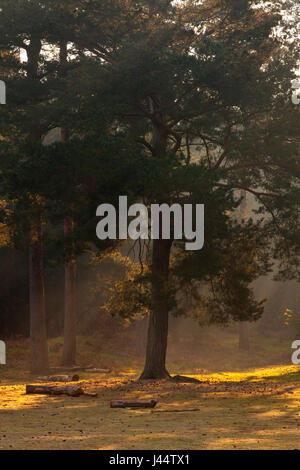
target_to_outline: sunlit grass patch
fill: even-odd
[[[207,364],[213,364],[214,359],[218,361],[218,367],[202,368],[203,354],[199,351],[209,347],[209,338],[198,349],[189,350],[185,342],[179,347],[174,355],[172,341],[168,362],[169,371],[173,374],[187,374],[200,380],[202,384],[191,384],[175,383],[170,380],[138,382],[144,361],[136,357],[129,347],[123,356],[121,350],[114,356],[111,345],[105,349],[94,349],[99,339],[79,337],[79,364],[113,369],[109,374],[92,374],[79,372],[80,380],[86,390],[98,392],[98,398],[58,396],[25,395],[25,383],[36,383],[37,378],[30,375],[28,371],[29,348],[28,342],[20,339],[8,343],[8,365],[0,369],[0,449],[176,449],[180,448],[189,449],[296,449],[300,440],[300,366],[273,362],[290,346],[288,340],[281,343],[281,350],[276,351],[265,345],[264,366],[248,366],[257,362],[257,355],[249,353],[238,353],[242,359],[238,368],[230,362],[230,354],[236,352],[236,344],[232,333],[224,334],[224,342],[218,345],[219,350],[212,352]],[[110,409],[109,402],[113,399],[141,399],[154,398],[159,402],[153,411],[142,409]],[[60,365],[62,339],[49,340],[51,365]],[[228,368],[220,369],[220,364],[228,364]],[[196,408],[200,411],[186,411]],[[178,413],[171,410],[183,410]],[[244,362],[247,366],[241,367]]]

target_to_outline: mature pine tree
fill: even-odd
[[[278,112],[287,99],[290,89],[291,61],[283,60],[284,51],[271,33],[279,19],[274,12],[252,7],[249,1],[206,1],[201,3],[189,1],[174,5],[169,1],[129,2],[127,8],[136,14],[130,32],[124,34],[123,29],[110,31],[110,37],[116,38],[109,48],[101,47],[104,39],[96,32],[81,40],[96,57],[94,72],[98,79],[92,94],[96,109],[111,109],[122,126],[148,151],[149,157],[158,162],[184,152],[190,158],[196,158],[192,150],[196,144],[201,150],[201,163],[215,178],[214,188],[223,186],[229,192],[235,189],[245,189],[255,196],[262,207],[269,207],[270,200],[277,205],[294,168],[292,160],[295,145],[283,146],[284,129],[279,129],[270,117]],[[153,242],[152,275],[152,299],[145,369],[141,378],[161,378],[169,375],[165,367],[169,308],[167,296],[171,242],[160,239]],[[152,201],[165,202],[163,190],[156,196],[152,193]],[[97,6],[92,11],[97,25]],[[282,180],[278,187],[279,172]],[[207,196],[198,202],[205,203]]]

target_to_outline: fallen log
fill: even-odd
[[[54,373],[59,372],[65,371],[72,372],[85,371],[86,369],[90,369],[94,366],[90,365],[86,365],[88,366],[76,366],[66,367],[62,366],[52,367],[50,368],[50,372]]]
[[[91,364],[87,366],[82,366],[64,367],[63,366],[55,367],[50,368],[50,372],[54,373],[59,372],[80,372],[97,373],[109,373],[113,370],[111,369],[94,368]]]
[[[79,380],[79,376],[75,374],[76,375],[57,375],[40,377],[36,380],[43,382],[74,382]]]
[[[110,402],[110,407],[113,408],[153,408],[156,406],[157,402],[156,400],[139,400],[135,401],[123,400],[113,400],[111,401]]]
[[[40,394],[57,395],[61,395],[65,394],[70,396],[77,397],[84,394],[84,391],[81,385],[71,386],[59,386],[31,385],[26,385],[26,394]]]

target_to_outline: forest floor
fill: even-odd
[[[206,346],[209,366],[206,370],[203,358],[197,362],[197,348],[193,347],[189,352],[186,346],[178,345],[176,357],[182,359],[175,363],[175,343],[171,337],[168,365],[171,374],[185,374],[196,378],[202,382],[198,384],[175,383],[167,380],[139,382],[138,377],[143,363],[128,348],[123,354],[113,355],[109,348],[94,353],[98,338],[79,338],[80,364],[92,364],[96,367],[111,367],[113,372],[106,374],[79,373],[81,382],[86,390],[98,392],[97,398],[59,396],[25,395],[25,383],[36,383],[26,370],[28,366],[28,341],[21,339],[7,342],[8,366],[0,366],[0,449],[143,449],[300,449],[300,367],[291,365],[290,339],[266,338],[261,351],[258,346],[262,340],[257,334],[251,333],[252,350],[248,353],[237,350],[236,339],[232,332],[222,333],[222,339],[217,342],[218,348],[213,350],[202,340],[202,353]],[[114,409],[109,408],[109,401],[115,399],[147,399],[159,400],[154,410]],[[58,364],[61,348],[61,339],[50,340],[51,364]],[[228,368],[223,367],[228,361]],[[181,366],[185,360],[185,367]]]

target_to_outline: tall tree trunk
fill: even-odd
[[[13,289],[14,273],[15,269],[14,264],[15,251],[13,247],[5,246],[0,249],[1,265],[0,275],[2,280],[1,285],[1,296],[3,300],[3,304],[1,313],[0,318],[0,338],[4,338],[9,335],[10,331],[15,328],[14,317],[13,318],[14,306],[14,294]]]
[[[73,243],[70,239],[72,237],[74,229],[74,221],[72,216],[66,216],[64,222],[64,231],[66,247],[65,250],[65,293],[64,297],[65,301],[64,310],[64,341],[62,361],[62,366],[72,367],[72,366],[76,365],[76,262]]]
[[[42,226],[42,211],[40,205],[40,199],[38,195],[31,195],[32,202],[33,214],[31,220],[29,247],[29,293],[30,315],[30,334],[31,356],[30,364],[31,372],[38,374],[48,372],[49,365],[48,358],[46,323],[45,298],[43,268],[43,249]],[[39,64],[42,42],[39,33],[35,34],[33,33],[30,38],[30,42],[27,49],[27,55],[28,59],[27,66],[27,72],[29,79],[39,81]],[[34,123],[31,137],[33,142],[41,142],[42,134],[39,121]]]
[[[152,267],[152,308],[149,316],[149,320],[146,355],[144,370],[140,378],[143,379],[160,379],[169,377],[169,373],[166,369],[166,360],[168,333],[169,308],[168,295],[168,280],[170,253],[172,244],[172,240],[165,240],[161,239],[153,240]],[[168,133],[164,124],[164,117],[159,104],[160,100],[158,95],[154,99],[149,97],[149,106],[152,117],[153,130],[152,135],[153,146],[157,157],[164,158],[166,154]],[[149,15],[153,16],[157,9],[157,0],[148,0]],[[160,219],[160,233],[162,224]]]
[[[69,214],[65,216],[64,223],[65,249],[65,298],[64,321],[64,345],[63,350],[62,365],[67,367],[76,365],[76,262],[74,248],[74,243],[72,239],[74,228],[74,219],[72,215],[72,205],[68,204],[66,208]],[[61,139],[62,143],[67,142],[69,136],[67,129],[62,129],[61,134]]]
[[[30,365],[31,373],[38,374],[47,372],[49,367],[47,342],[46,325],[45,299],[44,288],[43,268],[42,249],[42,219],[41,215],[34,215],[31,224],[29,251],[29,290],[30,312],[30,350],[31,348]]]
[[[153,240],[152,271],[153,280],[152,283],[152,295],[153,307],[149,317],[149,321],[147,345],[146,358],[144,370],[140,379],[159,379],[169,377],[165,364],[166,359],[168,332],[168,312],[169,308],[168,301],[168,277],[170,253],[172,242],[169,240]]]
[[[243,321],[239,323],[239,349],[242,350],[249,350],[250,346],[249,344],[248,323],[244,321],[243,323]],[[246,210],[247,212],[247,194],[245,190],[241,190],[241,197],[242,199],[240,207],[240,217],[241,221],[247,217]]]
[[[246,322],[240,322],[239,325],[239,349],[242,350],[249,350],[250,346],[249,344],[249,340],[248,323]]]
[[[76,362],[76,264],[73,245],[73,243],[69,241],[72,236],[74,228],[74,221],[72,216],[66,216],[64,223],[64,232],[67,246],[66,247],[65,274],[65,300],[64,323],[64,342],[62,362],[62,366],[73,366]]]

